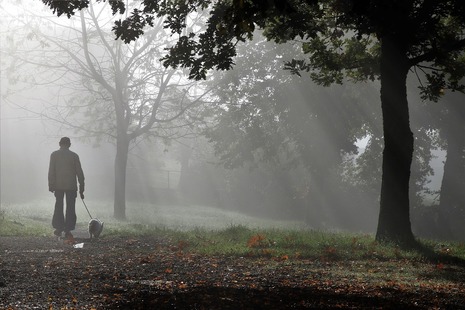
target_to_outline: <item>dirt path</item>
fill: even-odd
[[[288,309],[319,308],[323,309],[342,308],[348,309],[397,308],[430,308],[465,309],[465,293],[458,282],[457,287],[445,288],[418,287],[414,289],[408,289],[397,286],[382,287],[354,278],[340,278],[332,270],[336,268],[346,268],[350,262],[332,264],[327,262],[304,260],[283,261],[267,258],[207,257],[186,252],[184,243],[177,244],[157,236],[132,239],[109,237],[92,242],[78,234],[77,242],[83,242],[85,247],[77,249],[72,246],[58,242],[51,237],[0,237],[0,309]]]

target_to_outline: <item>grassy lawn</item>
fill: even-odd
[[[263,219],[256,218],[237,213],[204,206],[162,206],[128,203],[127,209],[128,221],[117,221],[112,218],[112,205],[99,202],[86,202],[92,214],[105,222],[105,229],[102,237],[119,236],[134,237],[148,235],[163,235],[180,242],[193,251],[209,255],[258,256],[286,259],[296,258],[334,260],[421,260],[425,258],[425,252],[405,251],[393,245],[382,245],[375,242],[373,235],[342,232],[327,232],[311,230],[304,223]],[[0,236],[46,236],[51,234],[52,229],[50,225],[53,209],[49,200],[41,200],[30,203],[2,206],[0,210]],[[421,240],[429,255],[450,256],[465,259],[465,244],[456,242],[438,242],[431,240]],[[78,228],[85,230],[89,216],[83,206],[77,201]]]

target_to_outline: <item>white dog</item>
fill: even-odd
[[[104,222],[102,222],[99,220],[95,218],[89,221],[88,228],[90,239],[99,237],[103,229]]]

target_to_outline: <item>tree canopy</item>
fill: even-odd
[[[451,1],[411,0],[407,1],[341,0],[306,1],[298,0],[279,1],[275,0],[259,1],[220,1],[202,0],[180,1],[160,1],[146,0],[126,18],[115,22],[114,33],[126,42],[130,42],[143,34],[146,26],[153,26],[155,16],[166,16],[165,27],[179,36],[177,44],[170,49],[170,54],[164,58],[166,65],[189,67],[192,78],[204,78],[208,69],[230,69],[234,63],[236,42],[251,39],[256,28],[262,28],[269,39],[278,42],[297,39],[301,40],[304,53],[309,55],[308,59],[288,64],[297,71],[312,71],[312,76],[323,83],[340,82],[344,73],[356,79],[372,79],[379,74],[380,49],[377,41],[389,34],[395,34],[407,51],[409,68],[424,63],[419,68],[425,71],[429,84],[422,86],[426,96],[437,97],[446,86],[450,89],[465,89],[458,83],[465,71],[462,52],[465,43],[462,32],[465,12],[465,4],[459,0]],[[87,6],[86,1],[74,0],[68,1],[42,0],[58,14],[73,15],[77,10]],[[186,21],[190,15],[205,10],[210,10],[205,30],[186,29]],[[121,1],[110,1],[113,13],[123,13],[127,9]]]

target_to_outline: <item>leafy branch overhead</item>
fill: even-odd
[[[361,1],[249,1],[245,0],[223,1],[200,0],[180,1],[162,1],[144,0],[139,7],[127,13],[125,4],[120,1],[109,1],[113,14],[129,13],[128,17],[116,21],[113,30],[117,37],[128,43],[140,37],[148,26],[153,26],[154,17],[164,17],[164,27],[170,29],[172,34],[178,36],[176,44],[169,49],[169,54],[163,58],[165,66],[190,68],[190,79],[204,79],[209,70],[228,70],[232,68],[238,42],[251,39],[256,29],[262,29],[269,40],[273,40],[279,43],[291,40],[299,40],[307,59],[296,59],[286,64],[286,68],[297,74],[307,71],[318,84],[341,83],[345,76],[356,81],[376,79],[379,75],[379,39],[387,33],[400,34],[408,49],[410,67],[418,67],[426,81],[420,87],[423,97],[437,100],[445,88],[453,90],[465,91],[459,80],[465,75],[465,64],[462,52],[465,45],[463,30],[465,7],[462,1],[445,1],[438,3],[428,0],[413,6],[414,1],[394,1],[396,5],[388,5],[380,1],[365,0]],[[42,0],[58,15],[72,16],[76,11],[87,6],[89,1],[72,0],[68,1],[52,0]],[[187,20],[196,14],[208,13],[205,29],[188,29]],[[396,23],[391,17],[398,15],[403,18],[407,17],[408,23]],[[399,12],[392,11],[401,8]]]

